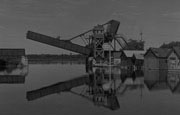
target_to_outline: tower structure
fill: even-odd
[[[93,56],[96,62],[97,63],[101,63],[104,58],[104,51],[103,47],[104,41],[104,27],[101,25],[97,25],[99,26],[95,26],[93,30],[93,43],[94,47],[93,45],[94,49],[93,47],[94,52],[93,50],[94,53],[92,54],[95,56]]]

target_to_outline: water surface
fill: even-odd
[[[142,74],[141,72],[129,72],[124,70],[116,69],[111,69],[111,70],[107,68],[103,70],[94,69],[90,77],[85,71],[85,65],[77,65],[45,64],[43,65],[29,65],[28,71],[28,75],[24,76],[25,78],[25,82],[19,83],[1,83],[0,98],[1,105],[0,110],[0,114],[15,115],[52,115],[65,114],[69,115],[80,114],[92,114],[97,115],[101,114],[105,115],[132,114],[141,114],[139,115],[148,114],[150,115],[155,114],[178,114],[180,111],[179,107],[180,105],[179,72],[175,72],[163,74],[156,71],[146,72]],[[95,93],[89,93],[89,87],[91,88],[95,87],[100,88],[107,91],[104,97],[110,97],[117,98],[118,104],[116,101],[112,108],[106,103],[102,103],[99,101],[95,101],[92,97],[102,96],[99,90]],[[59,88],[60,84],[65,83],[70,80],[77,80],[77,78],[82,81],[74,84],[79,86],[74,88],[61,91],[57,87]],[[46,91],[52,91],[50,92],[46,92],[46,95],[37,98],[33,100],[28,100],[28,92],[38,91],[39,88],[43,93]],[[95,77],[96,75],[96,83],[94,83],[94,79],[90,79]],[[86,82],[87,79],[87,83],[80,85],[82,82]],[[40,89],[45,88],[44,92]],[[101,75],[103,75],[103,81]],[[72,93],[74,92],[78,94]]]

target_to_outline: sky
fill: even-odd
[[[54,37],[60,36],[65,39],[68,39],[81,33],[93,28],[96,24],[102,24],[112,19],[118,20],[121,23],[118,32],[124,34],[127,38],[136,39],[140,39],[140,32],[143,31],[143,39],[146,43],[146,48],[151,47],[159,47],[161,44],[170,42],[171,41],[180,41],[180,0],[0,0],[0,48],[25,48],[27,54],[34,53],[42,54],[46,53],[51,54],[55,54],[70,53],[68,51],[58,48],[26,39],[26,34],[28,30]],[[80,44],[82,42],[77,42]]]

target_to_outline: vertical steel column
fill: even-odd
[[[104,27],[100,25],[99,25],[95,27],[94,26],[93,33],[94,34],[93,37],[94,51],[94,55],[93,53],[94,56],[95,61],[96,59],[96,64],[98,64],[103,63],[104,59],[104,51],[103,47],[104,41]]]

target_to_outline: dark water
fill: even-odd
[[[166,72],[168,71],[139,71],[133,72],[129,71],[121,70],[117,68],[106,68],[102,69],[98,68],[94,68],[89,74],[85,73],[85,65],[69,65],[51,64],[49,65],[30,65],[22,70],[22,68],[11,73],[3,72],[0,73],[1,80],[0,92],[1,96],[0,101],[0,114],[5,115],[65,115],[63,114],[70,115],[81,114],[98,115],[103,114],[101,115],[137,114],[143,115],[146,114],[152,115],[153,114],[179,114],[180,110],[179,108],[180,104],[180,87],[179,82],[180,72],[176,71]],[[21,76],[18,79],[18,75]],[[3,78],[4,76],[8,79]]]

